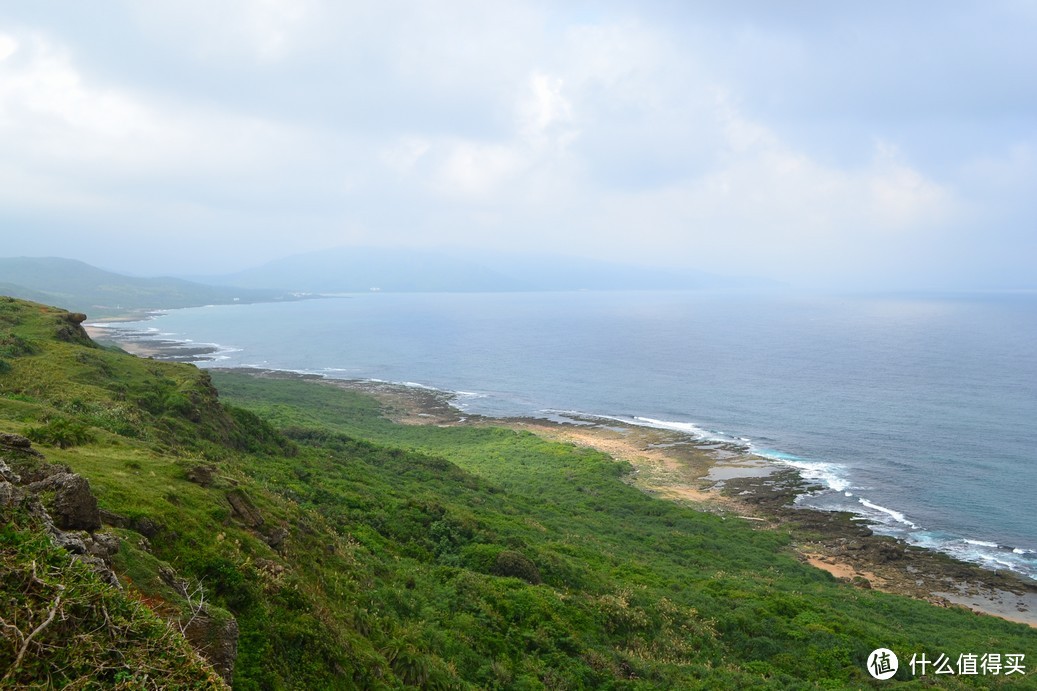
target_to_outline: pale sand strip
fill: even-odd
[[[105,343],[114,343],[120,348],[128,353],[145,358],[159,356],[162,352],[160,348],[151,347],[144,342],[140,341],[124,339],[120,339],[108,329],[86,324],[83,327],[92,340]]]

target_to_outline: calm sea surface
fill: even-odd
[[[995,567],[1010,568],[1037,578],[1037,522],[1034,517],[1037,482],[1037,295],[965,296],[938,298],[816,298],[728,296],[698,293],[583,292],[519,294],[372,294],[288,303],[209,307],[172,311],[153,320],[115,327],[221,346],[214,365],[264,367],[324,374],[329,377],[382,379],[459,392],[458,404],[481,414],[555,416],[560,410],[608,416],[739,442],[754,452],[796,467],[828,489],[805,499],[812,506],[853,510],[879,522],[886,532]]]

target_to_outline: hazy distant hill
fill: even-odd
[[[340,248],[331,250],[295,255],[275,260],[259,267],[228,275],[204,277],[209,282],[248,288],[275,288],[285,290],[312,292],[355,292],[375,289],[401,292],[504,291],[536,289],[532,283],[496,271],[478,263],[430,252],[398,249],[366,248]]]
[[[774,286],[765,282],[720,276],[700,271],[638,267],[571,257],[493,253],[459,253],[376,248],[340,248],[331,250],[289,256],[252,269],[228,275],[204,277],[204,283],[172,277],[140,278],[107,271],[76,260],[51,257],[0,258],[0,294],[49,304],[99,317],[141,310],[291,299],[289,292],[330,293],[378,290],[397,292],[489,292],[571,290],[753,289]]]
[[[250,302],[276,299],[280,293],[269,290],[246,290],[224,286],[210,286],[170,277],[152,278],[131,277],[103,270],[80,261],[62,258],[18,257],[14,258],[0,258],[0,293],[54,305],[98,316],[140,309],[172,308],[236,302]]]
[[[259,267],[229,275],[205,277],[206,282],[252,288],[261,287],[314,292],[352,292],[376,289],[386,291],[455,291],[459,292],[545,290],[655,290],[680,289],[757,288],[772,285],[762,281],[720,276],[700,271],[641,267],[570,257],[529,254],[439,252],[375,248],[339,248],[331,250],[301,254],[272,261]]]
[[[540,290],[667,290],[742,289],[776,287],[777,283],[770,280],[722,275],[694,269],[649,267],[567,256],[532,254],[472,253],[469,258],[515,276],[519,276]]]

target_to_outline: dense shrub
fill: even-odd
[[[81,423],[62,418],[57,418],[51,420],[42,426],[30,428],[26,433],[27,437],[34,442],[56,446],[63,449],[88,443],[94,440],[94,436],[89,427]]]
[[[0,356],[9,357],[15,357],[23,355],[30,355],[38,352],[38,348],[28,341],[16,334],[10,333],[2,333],[0,336]]]
[[[505,550],[498,553],[493,570],[496,575],[518,578],[535,585],[541,583],[541,576],[535,564],[527,556],[515,551]]]
[[[269,453],[287,456],[295,456],[299,453],[297,446],[279,432],[269,423],[253,413],[244,409],[233,406],[225,405],[224,409],[234,424],[230,437],[230,444],[233,448],[254,453]]]

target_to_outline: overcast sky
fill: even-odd
[[[3,255],[60,255],[134,273],[208,273],[240,269],[286,254],[344,245],[462,247],[551,252],[774,278],[805,286],[868,288],[1037,288],[1037,2],[577,2],[360,2],[293,0],[179,0],[168,2],[42,1],[0,4],[0,214]]]

